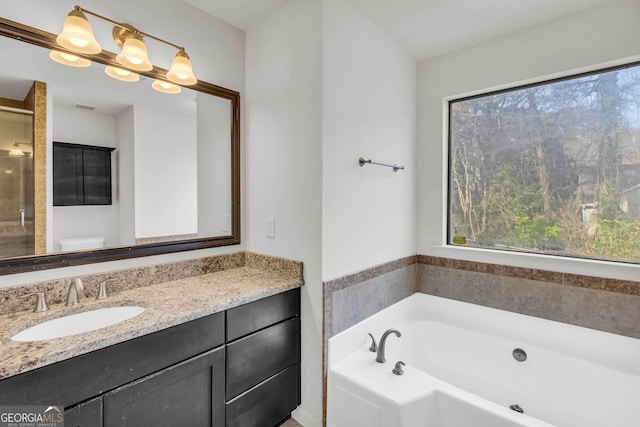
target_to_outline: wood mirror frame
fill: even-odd
[[[84,251],[46,254],[0,259],[0,275],[5,275],[87,264],[201,249],[239,244],[240,240],[240,93],[235,91],[199,80],[196,85],[188,87],[197,91],[227,99],[231,102],[231,221],[231,234],[227,235],[175,241],[126,246]],[[6,37],[45,48],[67,51],[58,45],[54,34],[0,17],[0,35]],[[114,53],[103,50],[100,54],[90,56],[68,51],[73,54],[104,65],[119,66],[115,59]],[[167,70],[155,66],[151,71],[138,73],[147,77],[164,79]]]

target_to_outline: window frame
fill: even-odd
[[[465,246],[450,243],[450,224],[449,220],[450,198],[451,147],[450,140],[450,108],[452,103],[504,93],[597,74],[605,72],[640,66],[640,55],[544,75],[456,94],[443,97],[441,102],[442,114],[442,187],[441,211],[442,217],[440,244],[432,246],[429,255],[440,257],[525,268],[529,268],[574,274],[637,281],[640,270],[640,264],[621,261],[614,261],[558,255],[553,255]]]

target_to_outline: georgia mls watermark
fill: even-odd
[[[64,417],[63,406],[50,406],[40,405],[38,406],[0,406],[0,427],[64,427]]]

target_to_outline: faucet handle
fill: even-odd
[[[114,279],[109,279],[104,281],[99,284],[99,289],[98,294],[96,298],[98,300],[106,299],[108,296],[106,289],[106,285],[115,281]]]
[[[45,292],[33,292],[35,293],[31,293],[20,296],[17,298],[24,299],[25,299],[34,295],[37,295],[38,299],[37,297],[36,305],[33,311],[36,312],[43,312],[48,310],[49,309],[45,298]]]
[[[404,370],[401,367],[407,365],[402,361],[398,361],[395,365],[394,369],[392,371],[393,374],[398,375],[402,375],[404,374]]]
[[[369,348],[369,351],[372,352],[377,352],[377,346],[376,341],[374,337],[371,333],[367,334],[371,337],[372,342]]]

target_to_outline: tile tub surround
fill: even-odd
[[[42,313],[24,311],[0,316],[0,379],[124,341],[231,308],[236,306],[302,286],[302,263],[243,252],[228,256],[214,257],[219,265],[229,266],[240,259],[243,265],[172,279],[156,284],[149,284],[117,291],[112,290],[108,299],[99,301],[91,296],[81,295],[79,306],[67,307],[63,304],[51,305],[49,311]],[[73,336],[38,342],[17,342],[9,340],[15,333],[40,322],[70,314],[105,307],[123,305],[139,305],[145,307],[145,311],[137,317],[109,327]],[[162,271],[170,270],[167,264],[160,266]],[[269,269],[260,268],[264,266],[273,266]]]
[[[417,259],[418,263],[418,280],[417,289],[421,292],[472,303],[618,334],[640,339],[640,282],[594,277],[532,269],[439,258],[419,255]]]
[[[323,338],[323,419],[326,420],[327,364],[328,339],[334,335],[417,291],[417,283],[416,256],[409,256],[370,268],[323,283],[323,307],[324,311]]]
[[[393,261],[342,277],[324,283],[324,330],[323,347],[324,401],[326,406],[326,360],[328,339],[334,335],[394,302],[415,292],[420,292],[548,319],[636,338],[640,338],[640,282],[595,277],[533,269],[420,255]],[[400,271],[405,269],[409,272],[403,275]]]
[[[324,295],[325,335],[327,339],[387,307],[416,292],[417,276],[415,267],[416,257],[411,256],[380,265],[324,283]]]

